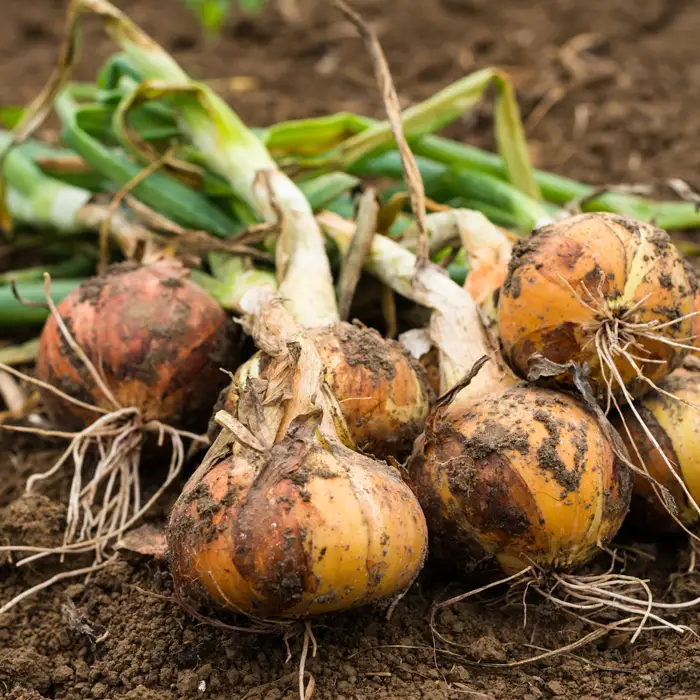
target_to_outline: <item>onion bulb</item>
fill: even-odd
[[[314,342],[300,332],[286,335],[273,327],[269,307],[256,322],[273,330],[266,339],[254,333],[262,349],[259,376],[240,374],[229,395],[229,410],[216,414],[223,428],[201,466],[191,478],[171,513],[168,538],[171,567],[178,595],[192,602],[213,602],[232,611],[258,617],[299,618],[391,599],[405,590],[421,570],[427,549],[427,528],[421,508],[397,469],[346,448],[335,430],[342,419],[339,406],[323,377],[323,362]],[[281,304],[273,312],[281,314]]]
[[[88,280],[60,303],[58,311],[73,339],[100,373],[120,407],[137,407],[144,422],[160,421],[174,427],[191,430],[204,430],[219,389],[227,380],[221,368],[234,368],[236,356],[231,323],[216,302],[186,277],[184,268],[170,260],[141,267],[128,263],[113,266],[104,274]],[[79,357],[68,346],[55,318],[51,315],[42,330],[37,367],[37,377],[76,399],[106,410],[115,410]],[[96,415],[44,389],[42,396],[45,407],[56,424],[79,429],[93,421]]]
[[[587,364],[595,391],[601,396],[607,392],[627,399],[641,395],[682,363],[688,352],[696,287],[695,277],[665,232],[649,224],[612,214],[592,213],[573,217],[539,229],[516,244],[498,303],[498,328],[507,359],[522,376],[526,377],[532,356],[539,354],[557,363]]]
[[[669,511],[670,507],[682,525],[688,527],[695,525],[700,521],[700,513],[696,504],[700,502],[700,382],[700,373],[680,368],[660,383],[658,392],[650,392],[636,402],[635,407],[651,436],[643,428],[631,408],[627,407],[616,421],[619,432],[626,444],[632,461],[670,494],[674,504],[668,504],[662,500],[661,490],[642,473],[635,476],[631,515],[657,528],[678,529],[678,525]],[[652,436],[663,451],[663,456],[653,444]]]
[[[375,330],[341,322],[334,325],[309,329],[308,336],[313,342],[326,368],[326,381],[338,402],[353,445],[365,453],[381,458],[393,457],[400,458],[410,454],[413,442],[422,430],[431,405],[432,395],[424,370],[399,343],[385,339]],[[261,358],[253,358],[238,369],[241,376],[257,376],[261,367]],[[223,410],[230,410],[239,378],[234,378],[232,385],[226,390],[222,405]]]
[[[486,558],[494,558],[506,574],[515,573],[535,563],[546,570],[570,570],[588,562],[599,550],[600,543],[607,543],[618,530],[628,510],[632,477],[616,456],[595,415],[567,394],[516,384],[506,390],[490,392],[482,386],[478,395],[458,395],[454,402],[438,406],[430,416],[424,435],[418,440],[409,468],[415,491],[425,511],[432,532],[435,554],[455,558],[469,566]]]

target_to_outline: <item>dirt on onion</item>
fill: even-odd
[[[533,356],[539,354],[557,363],[587,365],[595,391],[606,401],[610,395],[625,399],[642,395],[682,363],[690,348],[696,288],[695,275],[670,240],[666,232],[651,225],[617,215],[593,213],[575,216],[537,230],[516,244],[498,303],[498,326],[506,357],[521,376],[527,376]],[[562,382],[571,384],[567,377],[562,377]]]
[[[235,369],[238,363],[235,328],[218,304],[199,287],[187,279],[186,270],[176,262],[165,261],[142,267],[129,263],[112,266],[105,273],[85,283],[58,305],[58,312],[74,340],[101,374],[105,384],[121,407],[138,407],[144,421],[157,420],[182,429],[203,431],[219,391],[228,379],[221,369]],[[42,332],[37,368],[37,377],[76,399],[107,410],[115,408],[77,354],[69,346],[54,317],[49,317]],[[95,414],[64,400],[54,392],[43,390],[42,400],[54,424],[80,430],[94,420]]]

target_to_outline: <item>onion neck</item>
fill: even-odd
[[[267,270],[260,269],[252,265],[247,265],[243,258],[225,253],[214,252],[209,255],[209,264],[212,271],[212,276],[199,270],[191,270],[191,279],[204,289],[225,309],[241,314],[245,313],[242,301],[249,291],[258,288],[274,293],[277,289],[277,282],[274,274]]]
[[[516,380],[504,364],[485,330],[477,304],[469,293],[454,282],[437,266],[429,265],[417,270],[415,255],[401,245],[384,236],[376,235],[371,250],[365,261],[364,269],[399,294],[433,311],[429,330],[431,338],[440,353],[441,393],[446,392],[455,386],[485,354],[491,360],[479,372],[469,385],[460,392],[460,397],[492,391],[496,386]],[[324,212],[318,217],[325,231],[344,254],[352,239],[354,224],[328,212]]]

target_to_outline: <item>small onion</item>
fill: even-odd
[[[663,451],[663,457],[628,406],[615,421],[633,462],[667,490],[675,503],[678,521],[687,527],[695,525],[700,521],[700,512],[691,502],[680,483],[684,484],[693,500],[700,504],[700,376],[698,372],[679,369],[660,383],[659,388],[673,396],[653,391],[636,401],[635,407],[646,426]],[[652,482],[642,474],[636,474],[631,513],[638,521],[671,530],[680,528],[654,489]],[[673,474],[667,460],[676,467]]]
[[[631,475],[615,454],[596,417],[573,398],[555,391],[518,385],[491,392],[483,386],[478,394],[458,395],[454,403],[439,405],[431,414],[425,432],[417,442],[408,470],[429,524],[436,554],[468,566],[493,557],[507,575],[535,564],[546,569],[570,570],[587,562],[616,533],[628,510],[632,486]]]
[[[139,408],[143,421],[157,420],[177,428],[192,430],[204,430],[217,393],[226,380],[221,367],[235,367],[236,354],[232,325],[218,304],[202,289],[187,279],[181,266],[168,260],[141,267],[128,263],[113,266],[104,274],[88,280],[60,303],[58,312],[75,341],[102,375],[107,386],[121,406]],[[54,317],[49,317],[42,332],[37,367],[37,377],[77,399],[107,410],[114,410],[78,356],[68,346]],[[79,429],[93,421],[96,415],[67,401],[45,389],[41,394],[45,407],[56,424]]]
[[[406,590],[422,568],[427,549],[427,527],[420,506],[397,469],[346,448],[335,432],[340,408],[322,378],[324,365],[311,340],[290,344],[286,355],[261,352],[262,377],[238,375],[230,396],[229,411],[217,414],[223,428],[198,471],[192,476],[172,511],[168,532],[169,559],[178,595],[193,603],[212,602],[230,610],[257,617],[300,618],[390,599]],[[296,406],[293,416],[289,416],[290,406]]]
[[[613,393],[627,398],[639,396],[681,364],[688,351],[685,346],[692,333],[692,317],[696,288],[695,277],[665,232],[648,224],[617,215],[597,213],[576,216],[539,229],[516,244],[498,303],[498,327],[507,359],[522,376],[526,376],[531,358],[538,353],[557,363],[587,363],[594,388],[600,394],[607,390],[607,379],[612,378]]]
[[[386,340],[375,330],[346,323],[339,323],[329,327],[319,327],[309,330],[309,337],[313,340],[326,368],[326,379],[340,406],[354,444],[362,451],[380,458],[408,456],[415,438],[422,432],[431,403],[432,395],[422,368],[399,343]],[[256,360],[241,366],[240,374],[250,375],[260,370]],[[230,409],[230,399],[226,397],[223,404],[224,411]],[[231,384],[234,391],[237,379]]]

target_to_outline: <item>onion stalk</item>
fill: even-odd
[[[696,229],[700,224],[700,215],[692,202],[655,201],[631,194],[616,192],[601,192],[594,186],[585,184],[545,171],[534,169],[533,176],[544,199],[550,203],[562,206],[578,200],[582,209],[589,212],[601,211],[630,216],[668,230]],[[260,136],[277,159],[322,167],[330,165],[334,149],[349,138],[364,131],[377,124],[376,120],[350,113],[340,113],[323,117],[279,123],[265,129]],[[415,137],[407,128],[407,137],[415,154],[423,165],[422,174],[430,173],[425,185],[428,191],[430,182],[452,167],[508,180],[508,169],[502,156],[421,130]],[[398,173],[400,156],[395,150],[364,158],[348,166],[349,172],[362,177],[376,170],[378,160],[383,168],[389,168]],[[387,138],[382,147],[388,148],[391,141]],[[451,196],[458,196],[461,192],[452,190]]]
[[[206,85],[193,82],[165,52],[115,8],[104,1],[74,2],[76,8],[95,12],[105,20],[107,29],[138,71],[146,80],[125,97],[115,114],[115,120],[125,123],[129,110],[145,100],[167,97],[173,105],[183,130],[209,167],[227,180],[233,192],[264,220],[281,220],[282,231],[277,246],[279,293],[297,322],[314,331],[315,342],[326,363],[329,378],[358,446],[378,455],[401,453],[420,431],[429,407],[429,393],[410,358],[402,353],[400,346],[386,343],[375,333],[340,323],[331,273],[323,238],[308,201],[301,190],[279,169],[265,147],[228,106]],[[117,130],[124,135],[128,130],[121,127]]]

